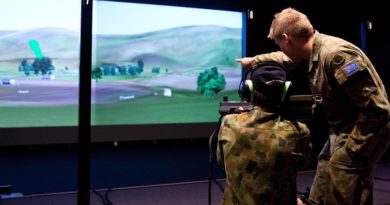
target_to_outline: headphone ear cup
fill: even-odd
[[[254,89],[253,84],[254,83],[250,80],[254,70],[252,69],[247,69],[244,75],[243,74],[244,78],[241,81],[239,87],[238,93],[242,101],[251,102],[252,102],[253,98]]]
[[[292,81],[285,81],[284,83],[283,90],[281,98],[281,102],[282,104],[285,100],[287,96],[292,83],[290,82]]]
[[[254,86],[252,80],[245,80],[244,83],[244,95],[243,99],[247,101],[247,102],[251,102],[252,104],[254,91]]]

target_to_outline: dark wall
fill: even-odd
[[[237,1],[221,0],[198,0],[194,1],[172,0],[140,0],[131,2],[163,3],[171,5],[191,6],[195,7],[245,11],[249,9],[254,11],[254,19],[247,21],[247,55],[252,56],[260,53],[273,51],[278,49],[273,42],[266,38],[273,15],[275,13],[286,7],[293,7],[305,13],[319,32],[341,37],[360,46],[360,22],[368,20],[373,22],[373,29],[367,32],[367,46],[368,54],[373,60],[386,85],[387,81],[389,62],[386,54],[390,46],[384,31],[388,24],[377,10],[385,4],[351,4],[340,2],[336,4],[315,1],[287,0],[260,1],[256,0]],[[92,147],[92,188],[114,187],[207,179],[208,173],[208,135],[201,139],[193,141],[187,139],[178,141],[174,140],[152,142],[132,142],[126,146],[113,147],[109,145]],[[75,150],[71,148],[57,149],[48,145],[43,148],[38,146],[2,149],[1,153],[3,165],[0,173],[0,185],[4,183],[14,185],[15,191],[20,191],[29,194],[69,191],[76,189],[77,180],[76,157]],[[217,167],[216,177],[223,176]],[[314,132],[323,133],[322,128],[317,128]],[[318,140],[316,150],[322,145]]]
[[[192,140],[184,139],[182,140],[170,140],[135,142],[121,142],[115,146],[111,143],[102,143],[94,144],[91,148],[91,155],[90,159],[91,169],[91,189],[114,188],[149,185],[196,181],[208,180],[209,164],[208,139],[198,139]],[[1,163],[0,174],[0,185],[8,184],[12,186],[12,192],[19,192],[25,195],[33,195],[37,194],[67,192],[77,190],[77,146],[57,145],[37,145],[35,146],[21,146],[4,148],[0,149],[0,159]],[[218,166],[214,162],[213,171],[214,178],[220,179],[224,177],[222,167]]]
[[[350,4],[341,1],[336,4],[329,3],[323,4],[319,2],[315,1],[289,0],[276,0],[264,2],[260,2],[255,0],[250,0],[248,4],[248,9],[254,10],[255,14],[255,18],[248,21],[248,29],[247,33],[248,37],[248,55],[251,56],[260,53],[273,51],[277,49],[273,42],[267,38],[273,15],[285,8],[290,7],[294,8],[306,14],[316,30],[323,33],[340,37],[359,45],[360,45],[360,20],[366,18],[365,12],[362,12],[362,5]]]
[[[388,30],[390,25],[390,21],[387,21],[388,17],[385,17],[386,13],[384,12],[379,12],[379,7],[386,8],[386,7],[383,3],[379,3],[371,6],[369,16],[368,14],[367,21],[371,22],[372,28],[367,30],[367,53],[374,64],[386,87],[388,95],[390,91],[390,78],[389,80],[390,72],[390,63],[388,59],[388,55],[390,48],[390,39],[388,35]]]

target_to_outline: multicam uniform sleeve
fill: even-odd
[[[331,55],[329,65],[332,70],[335,79],[341,86],[348,98],[356,107],[359,113],[355,122],[354,123],[352,131],[349,135],[346,144],[347,150],[356,153],[363,153],[370,154],[375,148],[375,146],[368,145],[378,140],[378,135],[381,130],[389,121],[389,102],[383,85],[370,62],[357,52],[352,50],[346,50],[344,51],[335,53]]]
[[[310,131],[306,125],[302,123],[298,123],[298,125],[300,128],[300,132],[298,140],[298,144],[296,152],[302,155],[302,160],[299,168],[302,168],[308,167],[312,159],[312,146],[311,142],[310,137],[311,136]]]
[[[225,115],[222,119],[221,124],[219,128],[217,144],[216,147],[217,145],[216,152],[216,158],[219,165],[222,165],[223,163],[223,155],[220,144],[222,144],[224,140],[223,139],[222,132],[224,125],[224,124],[226,120],[226,116]]]
[[[225,149],[230,146],[233,136],[234,138],[234,133],[230,127],[230,123],[231,119],[234,115],[227,115],[225,116],[224,116],[221,122],[221,124],[218,135],[218,139],[216,152],[216,156],[217,160],[220,165],[223,165],[224,159],[225,158],[224,153]]]
[[[258,67],[259,64],[270,61],[274,61],[280,64],[284,65],[290,63],[291,63],[291,61],[284,53],[280,51],[276,51],[276,52],[267,53],[258,55],[256,55],[251,63],[251,68],[255,68]]]

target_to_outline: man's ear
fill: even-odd
[[[290,40],[288,34],[284,33],[281,35],[281,40],[284,41],[288,42]]]

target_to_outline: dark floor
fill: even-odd
[[[109,204],[110,201],[112,205],[204,205],[208,204],[209,197],[208,192],[208,181],[194,181],[190,182],[176,183],[141,186],[114,188],[110,190],[104,189],[91,193],[91,204],[96,205]],[[26,196],[17,198],[0,200],[0,205],[73,205],[77,204],[77,192],[68,192],[66,193],[54,193]],[[390,166],[382,164],[378,166],[375,176],[374,187],[374,205],[390,205],[390,181],[389,176],[390,170]],[[305,191],[306,187],[310,187],[315,171],[303,171],[298,174],[298,191]],[[212,205],[218,205],[221,200],[222,192],[219,188],[216,183],[213,183],[210,200]],[[224,180],[218,180],[220,184],[224,185]],[[107,192],[106,198],[104,197]]]
[[[97,193],[91,192],[91,204],[110,204],[103,201],[105,192],[109,189],[108,198],[112,201],[112,205],[169,205],[177,204],[184,205],[207,204],[208,195],[209,158],[208,139],[202,140],[168,141],[132,143],[126,145],[121,143],[115,147],[111,145],[93,145],[91,153],[91,189],[98,190],[103,199]],[[55,147],[13,147],[0,149],[0,185],[11,184],[13,193],[22,195],[22,197],[4,199],[0,199],[0,205],[77,205],[77,155],[75,147],[62,145]],[[390,205],[390,165],[385,163],[390,161],[387,154],[378,167],[375,175],[374,190],[375,205]],[[298,190],[303,191],[310,185],[314,175],[313,168],[299,173],[298,182]],[[222,193],[220,189],[213,183],[211,199],[213,205],[219,203]],[[216,179],[221,179],[223,184],[224,175],[222,168],[214,164],[212,173]]]

